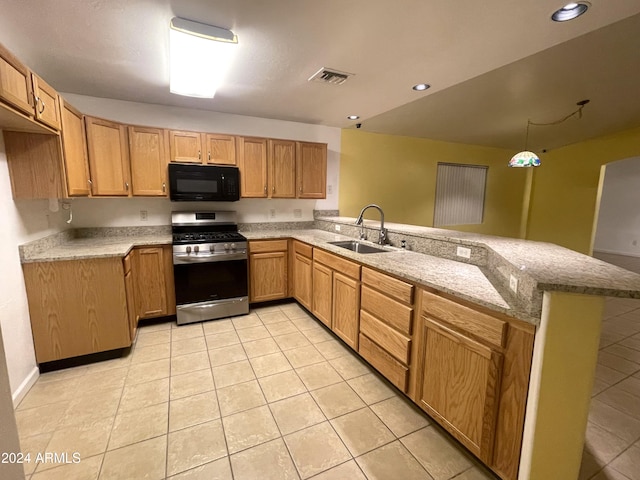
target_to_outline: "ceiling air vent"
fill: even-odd
[[[310,81],[335,85],[340,85],[344,83],[352,74],[340,71],[323,67],[307,80]]]

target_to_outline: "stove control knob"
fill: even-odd
[[[195,245],[197,246],[194,246],[194,252],[197,254],[199,251],[199,246]]]
[[[230,246],[228,243],[225,243],[224,245],[224,249],[227,250],[229,250]]]
[[[236,244],[234,243],[232,243],[230,247],[233,251],[234,250],[236,249]]]
[[[210,252],[213,253],[215,249],[215,247],[212,243],[209,247]]]
[[[189,254],[191,253],[191,246],[187,246],[186,249],[186,253]]]

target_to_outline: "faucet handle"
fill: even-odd
[[[381,245],[385,245],[387,242],[387,229],[383,228],[381,228],[380,231],[378,244]]]

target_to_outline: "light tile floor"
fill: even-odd
[[[372,370],[353,353],[295,303],[254,309],[248,316],[178,327],[174,322],[142,326],[130,354],[119,359],[43,374],[15,411],[23,450],[31,453],[32,462],[24,465],[28,479],[125,479],[280,480],[313,478],[317,480],[492,480],[496,478],[485,470],[460,446]],[[627,472],[638,456],[639,447],[626,448],[640,437],[640,421],[628,421],[640,408],[629,399],[638,392],[637,384],[623,380],[640,368],[632,359],[616,377],[617,388],[600,393],[589,439],[614,420],[625,430],[624,447],[611,452],[612,442],[593,454],[604,455],[619,472]],[[81,455],[78,464],[53,462],[35,464],[36,454],[47,452]],[[626,350],[612,350],[611,355],[623,363]],[[633,342],[619,343],[619,348],[639,347]]]
[[[599,354],[581,470],[579,480],[640,480],[640,300],[608,298],[605,307]]]

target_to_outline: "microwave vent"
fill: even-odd
[[[328,84],[335,85],[340,85],[347,81],[348,78],[353,75],[349,73],[340,71],[333,69],[323,67],[307,80],[309,81]]]

